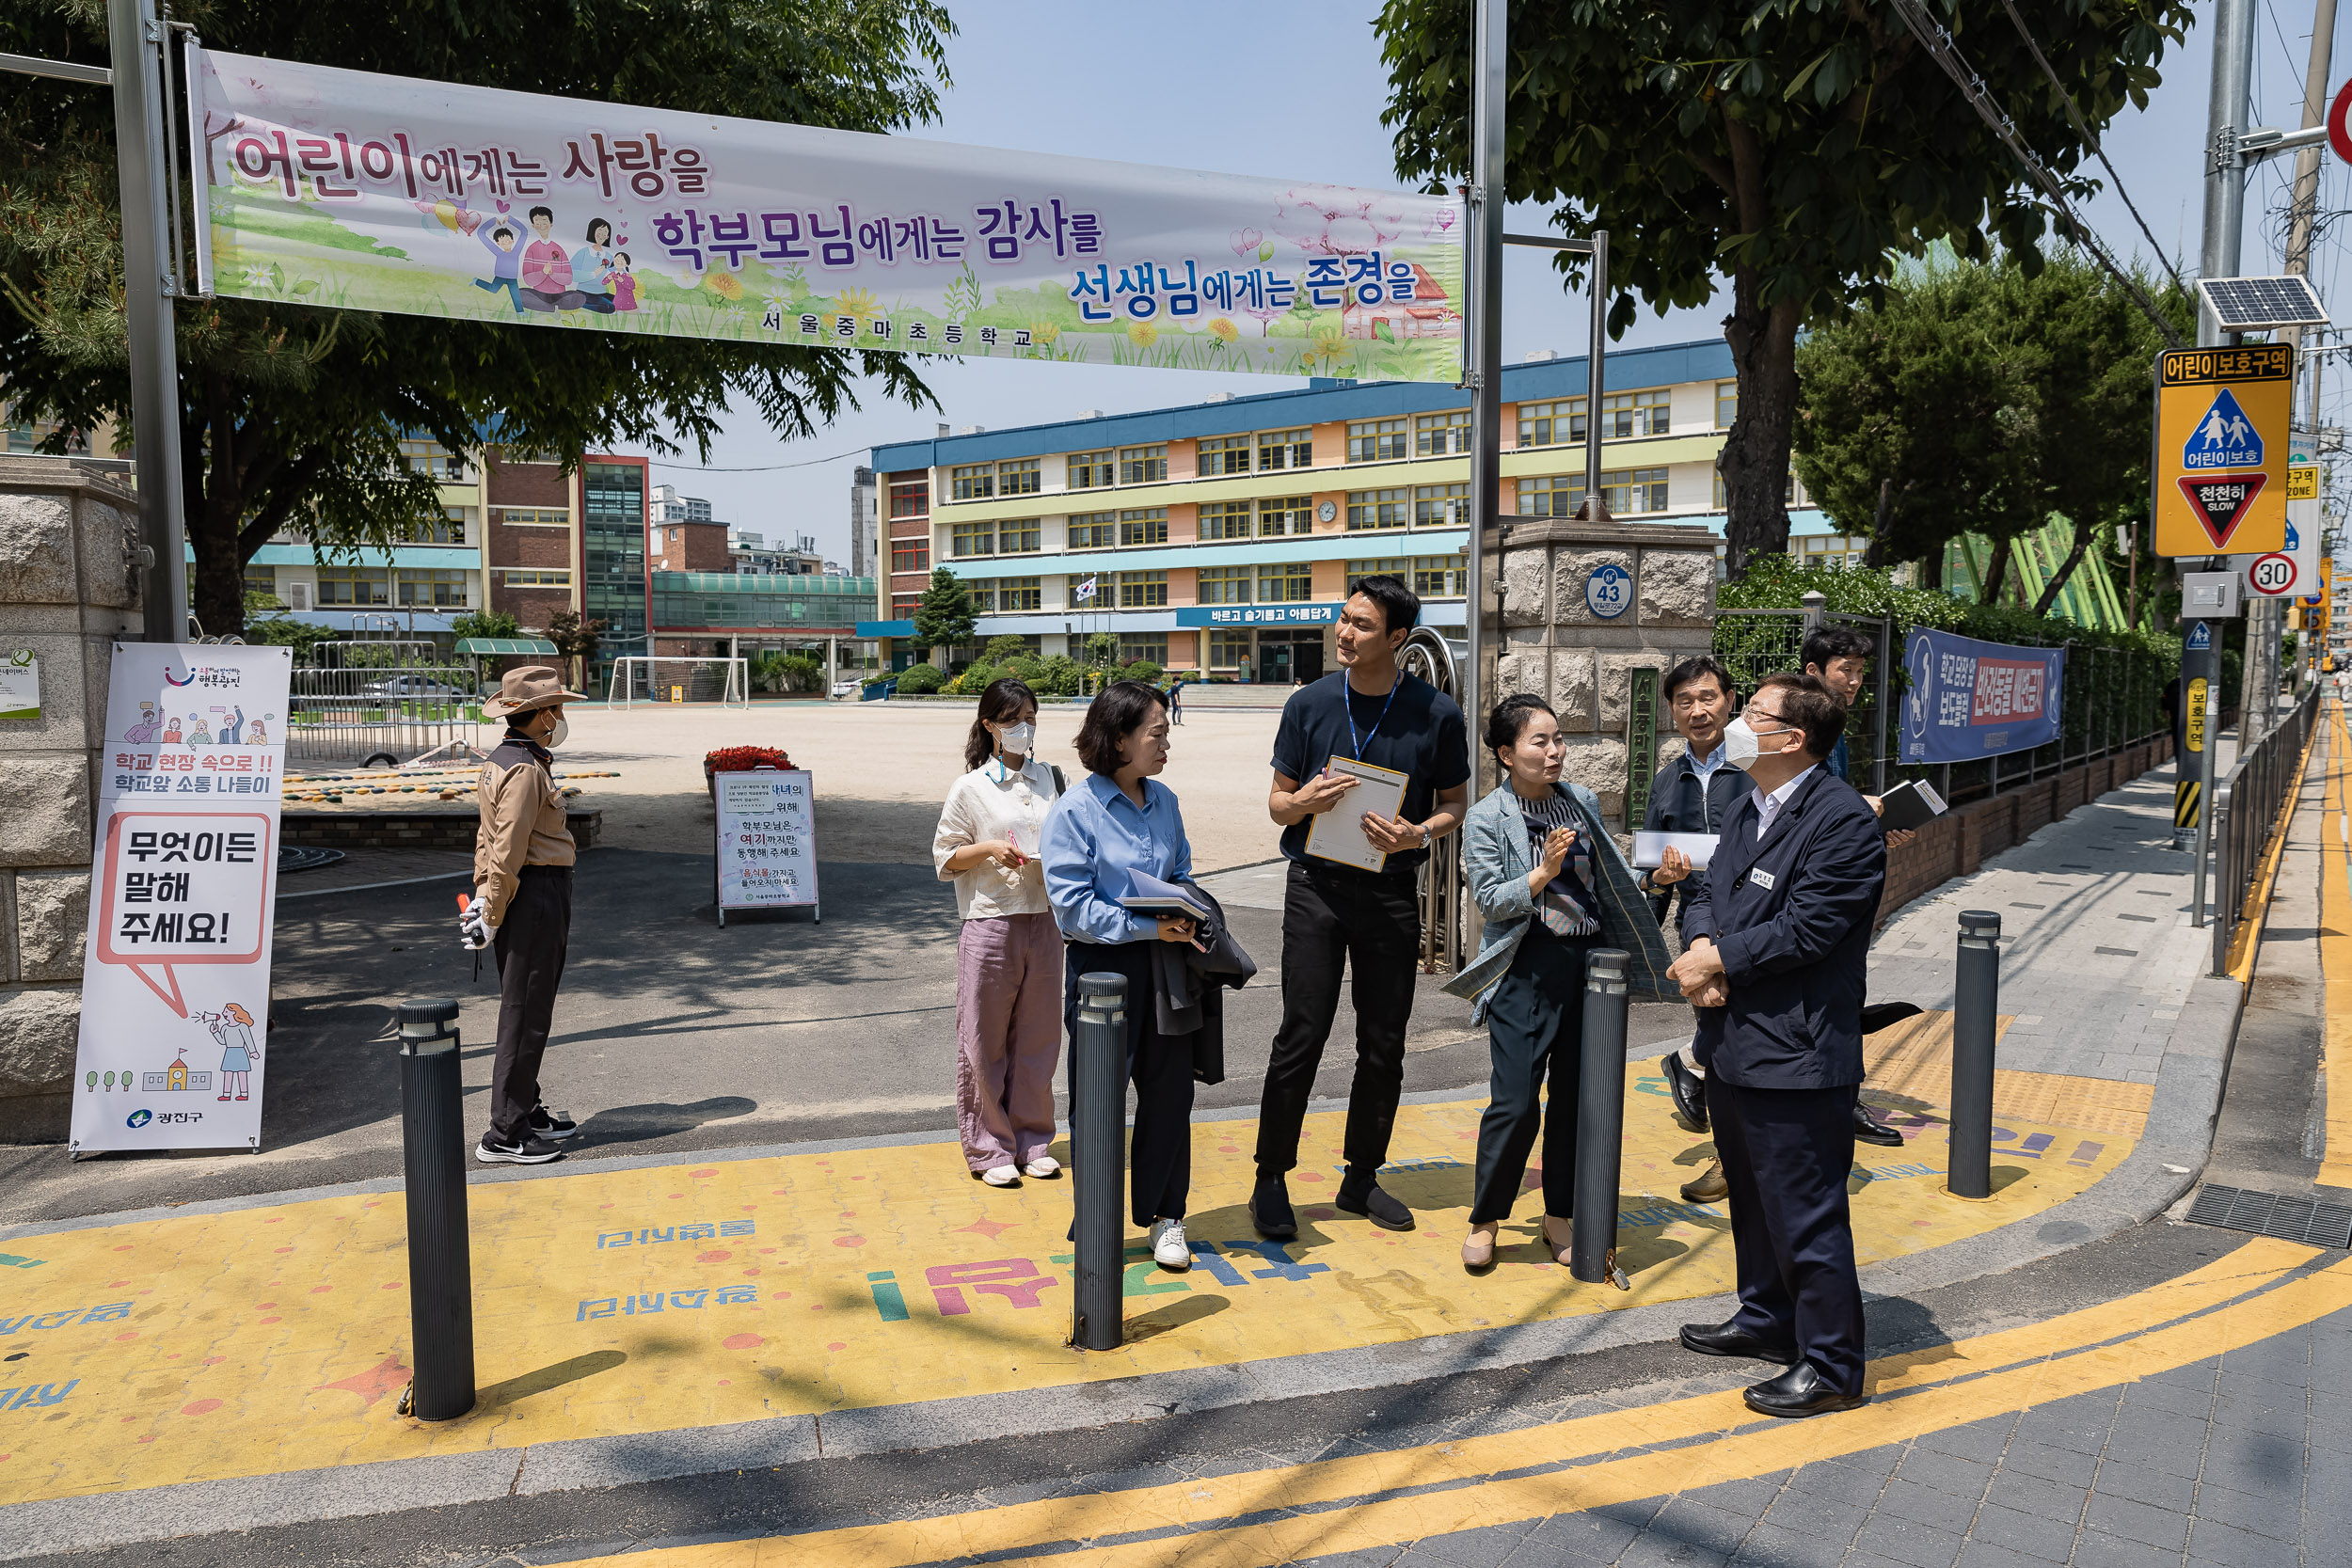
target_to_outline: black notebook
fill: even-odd
[[[1946,803],[1933,788],[1923,780],[1902,782],[1882,797],[1881,823],[1885,830],[1915,830],[1947,811]]]

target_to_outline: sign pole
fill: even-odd
[[[1464,719],[1474,735],[1481,727],[1486,685],[1483,669],[1486,534],[1491,528],[1500,536],[1502,260],[1505,216],[1503,110],[1507,85],[1508,0],[1475,0],[1471,106],[1471,158],[1465,272],[1469,317],[1466,323],[1465,378],[1471,395],[1471,432],[1467,503],[1470,530],[1465,603],[1468,652],[1461,685]],[[1484,787],[1473,778],[1473,793]]]

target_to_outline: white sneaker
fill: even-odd
[[[982,1173],[982,1179],[987,1184],[1001,1188],[1018,1185],[1020,1173],[1017,1167],[1010,1163],[989,1169]]]
[[[1187,1272],[1191,1265],[1191,1257],[1184,1222],[1180,1219],[1162,1218],[1154,1222],[1150,1232],[1150,1243],[1154,1259],[1162,1268],[1176,1272]]]
[[[1045,1179],[1057,1176],[1061,1168],[1057,1161],[1049,1155],[1041,1155],[1027,1164],[1024,1168],[1024,1174],[1030,1178]]]

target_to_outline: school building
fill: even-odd
[[[978,610],[976,641],[1020,635],[1041,654],[1074,653],[1090,633],[1112,633],[1122,662],[1140,658],[1212,676],[1279,682],[1312,678],[1331,664],[1336,617],[1350,579],[1380,571],[1405,578],[1423,598],[1425,625],[1464,627],[1470,417],[1467,393],[1450,386],[1315,379],[1307,388],[1003,431],[977,431],[875,448],[871,458],[887,553],[873,620],[858,624],[858,636],[882,640],[885,665],[900,669],[914,657],[913,610],[934,567],[946,566],[965,581]],[[1737,404],[1733,364],[1725,344],[1710,341],[1610,354],[1601,405],[1604,500],[1617,518],[1722,524],[1724,500],[1714,464]],[[1503,370],[1503,512],[1519,515],[1565,516],[1581,501],[1588,395],[1584,358],[1534,357]],[[1790,480],[1794,552],[1801,560],[1859,559],[1866,541],[1833,535]]]

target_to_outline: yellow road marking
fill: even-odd
[[[2325,1011],[2323,1078],[2326,1107],[2324,1161],[2315,1180],[2322,1185],[2352,1188],[2352,850],[2347,850],[2347,772],[2352,770],[2352,742],[2340,704],[2328,705],[2329,723],[2328,782],[2320,847],[2322,858],[2320,942]]]
[[[2029,1325],[1877,1361],[1869,1369],[1875,1404],[1833,1418],[1795,1424],[1758,1420],[1731,1393],[1704,1395],[1483,1437],[1122,1492],[1051,1500],[930,1519],[636,1554],[644,1568],[898,1567],[982,1554],[1006,1554],[1180,1525],[1197,1527],[1272,1510],[1369,1499],[1330,1513],[1139,1543],[1055,1553],[1050,1560],[1078,1568],[1248,1568],[1677,1492],[1864,1449],[2149,1375],[2245,1345],[2352,1305],[2352,1261],[2287,1281],[2317,1250],[2261,1238],[2192,1273],[2117,1300]],[[1491,1480],[1514,1470],[1716,1434],[1714,1441],[1534,1476]],[[1454,1489],[1405,1498],[1381,1494],[1448,1483]]]

